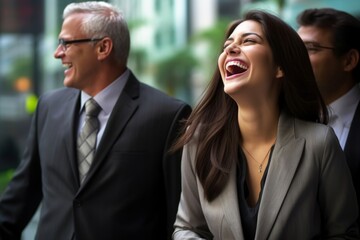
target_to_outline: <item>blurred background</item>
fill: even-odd
[[[129,62],[129,66],[140,80],[162,90],[170,95],[184,100],[193,106],[197,102],[211,77],[217,63],[217,56],[222,45],[224,32],[230,21],[241,17],[243,13],[251,9],[264,9],[277,15],[296,29],[296,17],[299,12],[307,8],[330,7],[346,11],[360,18],[360,0],[355,0],[108,0],[121,9],[127,19],[131,33],[132,43]],[[61,27],[62,19],[62,11],[67,4],[75,1],[61,0],[0,0],[0,194],[6,186],[20,160],[26,141],[32,114],[35,110],[38,97],[46,91],[63,86],[63,69],[60,60],[54,60],[53,53],[57,46],[57,37]],[[37,214],[23,234],[23,239],[33,239],[37,221]]]

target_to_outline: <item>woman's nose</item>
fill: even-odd
[[[230,45],[226,47],[226,53],[230,55],[233,54],[239,54],[241,51],[240,47],[235,44],[230,44]]]

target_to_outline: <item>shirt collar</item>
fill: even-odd
[[[126,71],[121,75],[114,81],[109,85],[92,98],[96,99],[95,100],[100,106],[105,113],[106,115],[110,113],[115,105],[118,98],[122,92],[124,88],[128,78],[130,74],[130,72],[127,68]],[[83,110],[85,103],[91,96],[86,93],[82,91],[81,92],[81,99],[80,112]]]
[[[347,125],[351,123],[354,114],[357,106],[360,99],[360,88],[358,84],[356,84],[353,88],[344,95],[333,102],[328,106],[328,107],[330,118],[334,115],[336,115],[340,118],[343,123]]]

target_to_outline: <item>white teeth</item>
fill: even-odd
[[[70,68],[72,67],[72,64],[63,64],[63,67]]]
[[[242,62],[236,61],[229,61],[226,65],[227,70],[229,66],[236,66],[241,68],[245,70],[249,69],[248,68],[248,67],[242,64],[240,63]]]

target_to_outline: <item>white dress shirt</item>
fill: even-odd
[[[125,85],[130,74],[130,72],[127,68],[127,70],[113,82],[95,96],[93,97],[100,106],[102,110],[99,113],[98,117],[100,124],[100,128],[97,135],[96,148],[98,146],[103,134],[109,118],[116,103]],[[81,97],[80,118],[79,120],[78,135],[84,123],[85,116],[84,109],[85,102],[92,97],[82,91],[81,93]]]
[[[357,83],[351,90],[328,106],[329,116],[329,124],[334,130],[337,136],[341,146],[343,150],[344,149],[350,128],[353,117],[360,99],[360,88]]]

